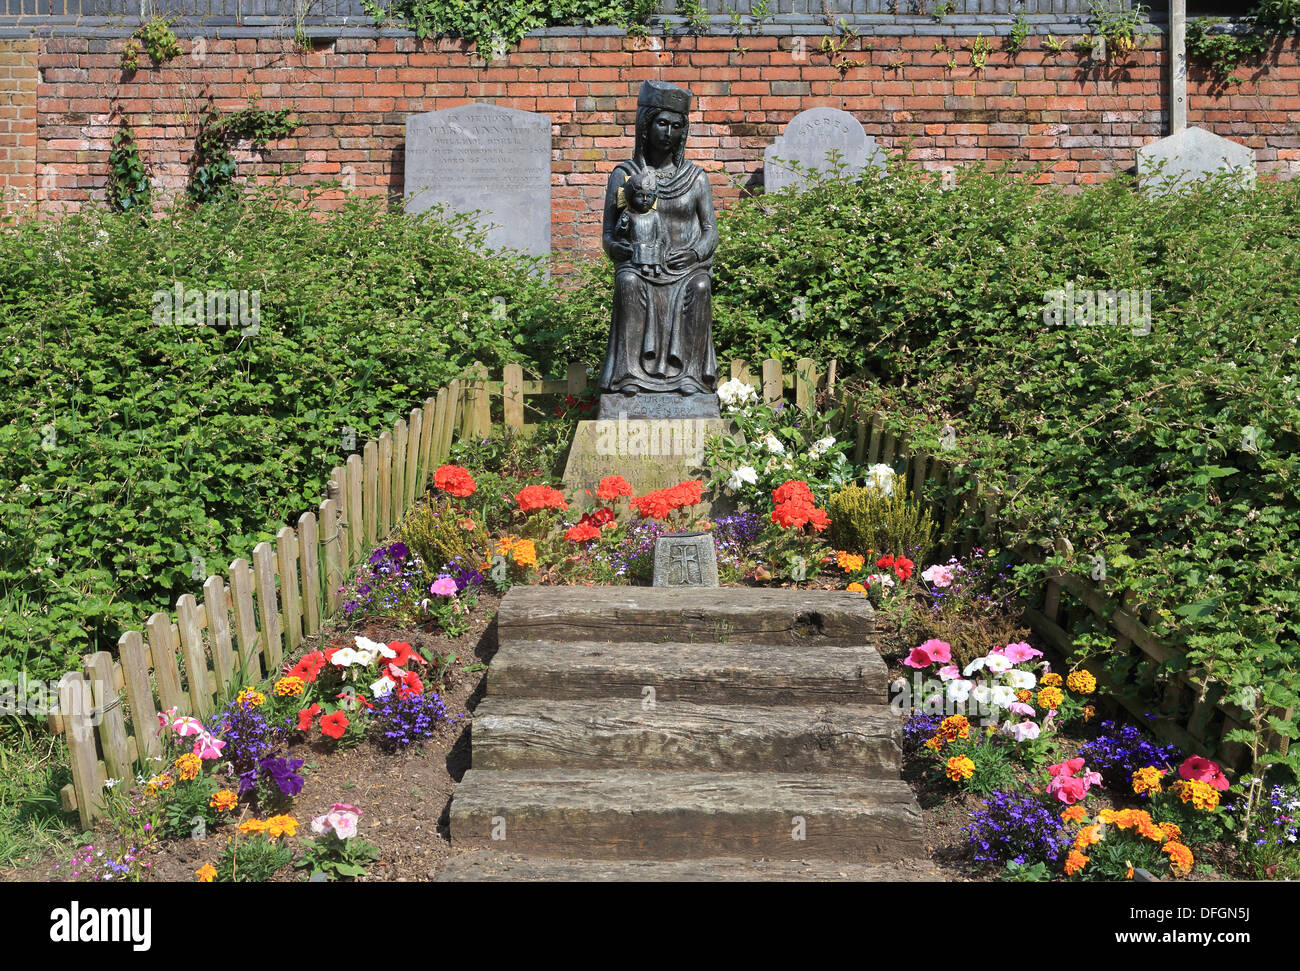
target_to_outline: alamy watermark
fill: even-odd
[[[1151,291],[1147,289],[1105,290],[1077,289],[1070,283],[1065,288],[1045,291],[1041,318],[1047,326],[1085,327],[1102,326],[1127,327],[1134,336],[1150,335],[1152,327],[1151,306]]]
[[[680,456],[697,463],[702,459],[708,438],[713,431],[705,422],[683,419],[664,419],[660,420],[630,419],[622,414],[617,420],[605,419],[597,422],[596,453],[601,456],[632,457],[651,457]]]

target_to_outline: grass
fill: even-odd
[[[20,867],[31,864],[50,851],[64,852],[81,833],[77,814],[66,812],[60,807],[59,790],[72,780],[67,749],[63,737],[46,735],[42,728],[27,720],[8,717],[0,720],[0,868]]]

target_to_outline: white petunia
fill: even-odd
[[[1007,708],[1016,701],[1016,694],[1015,689],[1004,685],[1000,685],[992,688],[991,693],[991,700],[994,705],[1001,708]]]
[[[1006,680],[1010,686],[1016,689],[1032,689],[1036,684],[1036,677],[1030,672],[1016,669],[1006,673]]]
[[[733,491],[741,489],[746,485],[757,485],[758,477],[757,471],[752,466],[741,466],[732,472],[726,484],[726,488]]]
[[[827,452],[835,443],[835,437],[825,437],[815,442],[810,448],[809,452],[810,458],[815,459],[819,458]]]
[[[986,669],[995,674],[1000,674],[1005,673],[1011,670],[1013,666],[1013,662],[1002,654],[989,654],[986,659]]]
[[[886,497],[891,496],[894,488],[895,473],[889,465],[879,463],[868,468],[866,475],[867,488],[871,489]]]
[[[982,657],[972,660],[963,670],[962,674],[968,677],[975,672],[984,668],[986,664],[986,658]]]
[[[969,697],[974,686],[972,682],[958,679],[949,682],[947,686],[947,695],[950,701],[959,702],[964,702]]]

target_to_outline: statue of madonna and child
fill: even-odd
[[[633,158],[616,165],[608,181],[602,229],[603,249],[615,266],[614,300],[608,348],[598,384],[600,394],[599,419],[718,418],[717,365],[712,332],[711,267],[718,240],[711,189],[706,172],[685,157],[691,92],[665,82],[645,81],[638,97]]]

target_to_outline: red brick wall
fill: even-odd
[[[1118,64],[1096,66],[1069,49],[1059,56],[1040,48],[1038,37],[1012,63],[1001,49],[989,55],[984,72],[971,67],[971,38],[947,38],[957,63],[951,70],[934,37],[868,37],[871,50],[846,50],[843,74],[820,50],[820,37],[744,36],[742,53],[731,36],[656,38],[551,36],[525,38],[520,48],[487,68],[469,58],[459,43],[396,38],[343,39],[324,51],[297,52],[289,39],[205,40],[201,60],[187,38],[184,57],[156,68],[142,55],[140,70],[127,76],[118,65],[122,42],[56,38],[40,42],[36,180],[42,208],[74,207],[104,195],[109,141],[122,118],[133,126],[143,156],[164,195],[183,189],[199,109],[210,92],[225,109],[245,107],[253,94],[267,110],[296,105],[303,127],[292,137],[270,146],[260,159],[243,152],[241,173],[266,181],[349,177],[360,194],[401,194],[405,115],[481,99],[551,115],[553,122],[554,248],[595,247],[602,188],[611,165],[629,154],[637,89],[645,78],[662,78],[690,88],[697,96],[690,155],[714,173],[715,194],[723,205],[739,193],[728,177],[751,180],[761,167],[763,150],[796,112],[819,104],[846,108],[887,150],[911,139],[912,155],[931,168],[971,162],[1051,162],[1045,181],[1080,185],[1133,165],[1136,148],[1164,134],[1163,36]],[[1261,78],[1220,94],[1193,76],[1188,120],[1253,147],[1262,170],[1289,177],[1300,173],[1300,58],[1293,43]],[[0,175],[31,163],[15,157],[0,141]]]
[[[38,43],[34,40],[0,40],[0,217],[18,211],[34,201],[37,142],[37,69]]]

